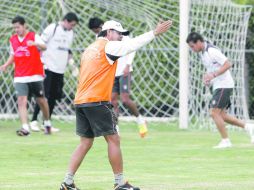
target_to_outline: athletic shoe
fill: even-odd
[[[44,126],[44,134],[46,135],[50,135],[51,133],[51,126]]]
[[[51,130],[52,134],[54,132],[59,132],[60,130],[61,129],[57,128],[51,126]],[[45,131],[44,125],[43,124],[41,130],[44,131]]]
[[[245,129],[249,134],[251,138],[251,143],[253,143],[254,145],[254,124],[252,123],[246,123],[245,128]]]
[[[39,125],[38,127],[38,123],[35,119],[35,121],[30,122],[30,129],[35,132],[39,132],[40,130]]]
[[[63,182],[60,187],[60,190],[80,190],[80,189],[76,187],[74,183],[70,185],[68,185],[64,182]]]
[[[31,133],[23,128],[22,128],[18,130],[17,129],[16,134],[19,136],[27,136]]]
[[[138,128],[139,126],[139,133],[141,138],[144,138],[147,134],[148,131],[146,122],[145,122],[141,124],[139,124]]]
[[[230,140],[224,140],[222,139],[220,143],[216,146],[212,147],[216,149],[231,148],[232,146],[232,142],[231,144]]]
[[[251,139],[251,143],[254,144],[254,136],[252,136]]]
[[[61,130],[59,128],[51,127],[51,131],[52,133],[55,132],[59,132]]]
[[[116,184],[114,186],[114,190],[140,190],[140,188],[136,187],[134,187],[127,182],[126,183],[120,186]]]

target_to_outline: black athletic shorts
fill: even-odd
[[[231,103],[230,98],[232,94],[233,89],[231,88],[220,88],[218,89],[217,89],[213,92],[213,96],[211,101],[210,104],[210,108],[214,108],[227,109],[230,107]]]
[[[46,79],[45,77],[44,81],[45,93],[46,98],[51,98],[59,100],[62,98],[62,91],[64,84],[64,74],[61,74],[57,73],[47,70],[45,70]]]
[[[86,104],[76,105],[76,134],[82,137],[91,138],[116,134],[118,134],[118,132],[116,126],[116,116],[113,110],[113,106],[108,102],[93,102],[95,103],[90,103]]]
[[[124,75],[116,77],[115,77],[113,89],[112,91],[119,94],[124,93],[130,93],[130,85],[131,75],[129,74],[128,76],[124,76]]]

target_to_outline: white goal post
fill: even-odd
[[[189,73],[189,62],[188,53],[189,55],[188,46],[186,40],[188,35],[189,29],[189,16],[190,0],[180,0],[180,13],[179,28],[180,32],[179,41],[179,89],[179,128],[184,129],[188,128],[188,122],[189,110],[185,108],[188,108],[188,95],[189,91],[188,87]]]
[[[196,127],[194,128],[208,127],[208,95],[204,95],[206,91],[200,79],[203,68],[197,56],[190,52],[185,41],[188,33],[192,30],[199,32],[207,39],[218,45],[234,64],[232,71],[236,84],[232,99],[233,105],[229,112],[243,118],[248,118],[247,105],[245,99],[244,84],[244,53],[247,28],[251,7],[233,4],[230,0],[162,0],[158,1],[152,0],[39,0],[1,0],[0,9],[0,34],[1,38],[0,45],[0,65],[7,60],[9,53],[9,44],[8,40],[12,33],[11,19],[18,15],[24,16],[30,29],[39,33],[50,23],[60,21],[64,14],[69,11],[76,12],[80,19],[80,23],[75,29],[75,39],[72,50],[75,62],[69,65],[65,75],[64,95],[62,100],[58,102],[53,114],[54,118],[61,120],[73,119],[75,115],[73,100],[75,94],[77,81],[77,73],[79,66],[80,54],[88,45],[94,41],[95,36],[88,28],[87,24],[89,19],[95,16],[105,20],[113,19],[122,23],[123,27],[130,30],[132,36],[136,36],[152,29],[160,19],[173,19],[173,26],[169,32],[156,39],[150,44],[138,51],[134,59],[134,68],[132,79],[131,96],[137,104],[141,114],[148,118],[156,119],[160,121],[171,121],[173,117],[179,119],[179,128]],[[13,69],[9,68],[6,73],[0,73],[0,118],[17,118],[17,104],[12,83]],[[122,118],[131,115],[124,105],[120,104]],[[29,113],[32,113],[34,101],[29,101]]]

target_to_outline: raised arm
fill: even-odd
[[[155,28],[155,29],[150,31],[131,39],[123,41],[109,41],[106,46],[105,49],[108,59],[111,64],[120,57],[121,57],[139,49],[140,48],[144,46],[153,40],[155,37],[160,35],[166,32],[172,25],[172,21],[170,20],[166,20],[168,21],[160,21]]]

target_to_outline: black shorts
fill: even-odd
[[[64,84],[64,74],[61,74],[57,73],[47,70],[45,70],[46,79],[45,77],[44,81],[45,93],[46,98],[51,98],[59,100],[62,98],[62,91]]]
[[[35,82],[22,83],[16,82],[14,84],[15,92],[17,96],[26,96],[28,97],[34,95],[32,96],[39,97],[44,97],[44,91],[43,82],[41,81],[37,81]]]
[[[109,103],[105,103],[101,104],[91,103],[87,108],[86,104],[76,105],[76,134],[82,137],[91,138],[116,134],[118,134],[118,132],[116,126],[116,116],[113,110],[113,106]]]
[[[130,88],[131,74],[127,75],[129,76],[124,76],[124,75],[116,77],[115,77],[113,89],[112,91],[119,94],[124,93],[130,93]]]
[[[211,101],[210,104],[210,108],[229,109],[228,108],[230,107],[231,103],[230,98],[232,94],[233,89],[231,88],[218,88],[220,89],[216,89],[213,93],[213,96]]]

